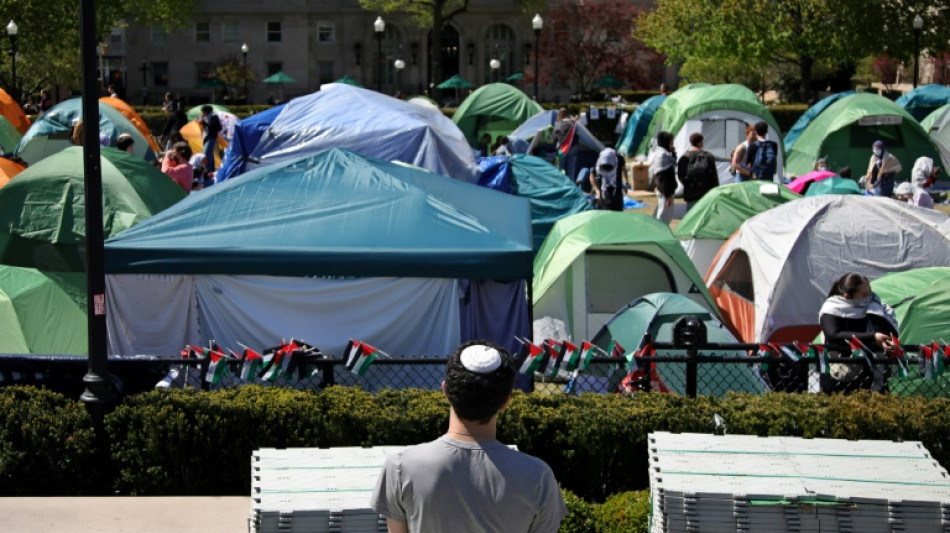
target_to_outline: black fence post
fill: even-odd
[[[686,355],[687,359],[686,364],[686,395],[690,398],[694,398],[697,396],[698,382],[698,349],[695,347],[689,347],[686,351]]]
[[[686,395],[691,398],[697,397],[698,381],[697,376],[699,349],[707,344],[707,332],[705,324],[694,315],[688,315],[682,317],[675,322],[673,328],[673,341],[676,348],[686,348]]]

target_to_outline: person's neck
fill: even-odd
[[[484,424],[477,421],[460,419],[455,413],[454,410],[450,410],[450,415],[449,426],[446,435],[455,440],[471,442],[480,442],[496,440],[497,415],[492,418],[488,423]]]

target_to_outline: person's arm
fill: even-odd
[[[863,344],[869,348],[884,348],[885,340],[890,338],[889,334],[880,332],[853,331],[846,329],[845,319],[829,314],[823,314],[820,318],[820,323],[822,331],[824,335],[825,342],[847,346],[852,337],[857,337]]]
[[[677,175],[680,182],[685,183],[686,176],[688,167],[688,152],[680,157],[676,165],[677,169]]]
[[[408,533],[408,524],[405,522],[403,522],[389,518],[387,518],[387,525],[389,533]]]
[[[667,207],[673,204],[676,187],[675,167],[672,166],[658,174],[657,179],[661,192],[665,198]]]

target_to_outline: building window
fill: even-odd
[[[195,22],[195,41],[199,43],[209,43],[211,39],[210,38],[210,23],[206,22]]]
[[[213,63],[209,62],[195,62],[196,80],[196,85],[200,85],[207,82],[213,77]]]
[[[167,44],[167,33],[162,27],[156,26],[152,26],[151,31],[151,41],[152,45],[163,46]]]
[[[236,43],[240,42],[240,36],[239,23],[235,21],[236,22],[225,22],[223,26],[223,41],[226,43]]]
[[[335,63],[332,61],[318,61],[318,67],[319,81],[321,84],[330,83],[335,80],[334,67]]]
[[[282,42],[282,23],[278,21],[267,22],[267,42]]]
[[[496,59],[500,61],[500,67],[497,74],[497,80],[492,80],[491,77],[494,74],[488,66],[487,60],[484,66],[488,75],[488,81],[504,81],[509,76],[515,72],[514,68],[516,65],[514,53],[515,49],[515,36],[513,31],[509,26],[502,24],[497,24],[490,27],[486,32],[485,49],[485,57],[492,59]]]
[[[328,44],[334,42],[335,35],[333,22],[322,21],[317,23],[317,35],[318,43]]]
[[[382,39],[381,46],[382,58],[377,58],[377,61],[382,61],[382,67],[381,71],[382,77],[381,82],[384,84],[395,84],[395,74],[394,61],[397,59],[407,59],[403,57],[402,44],[402,36],[400,30],[392,24],[387,23]],[[379,76],[375,72],[373,76]]]
[[[281,62],[267,62],[266,64],[267,74],[267,78],[282,71],[283,63]]]
[[[168,86],[168,62],[152,62],[150,67],[153,75],[153,85],[161,87]]]

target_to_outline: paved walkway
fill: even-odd
[[[0,498],[0,529],[5,533],[32,533],[37,532],[82,533],[247,533],[251,504],[250,497],[78,497],[72,498],[50,497],[25,497],[21,498]]]

